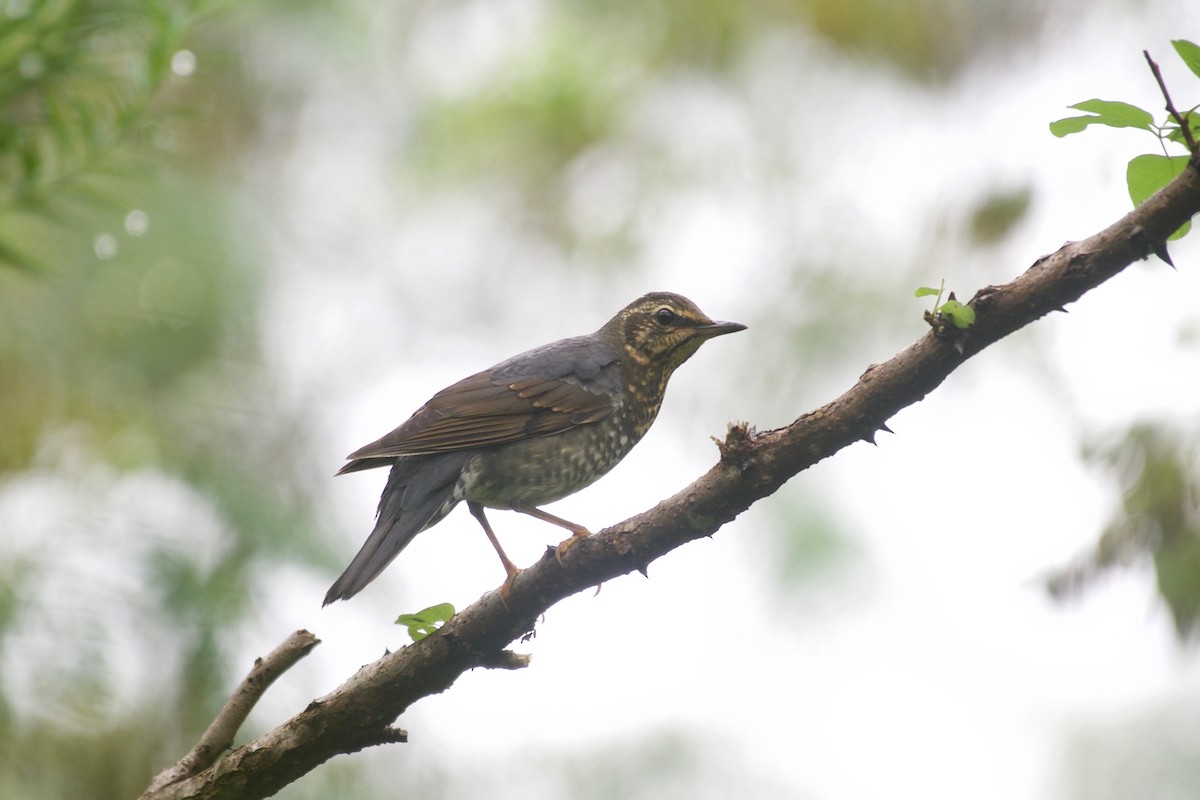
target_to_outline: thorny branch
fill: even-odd
[[[1188,168],[1167,187],[1105,230],[1041,258],[1010,283],[982,288],[969,303],[976,311],[976,323],[964,331],[947,326],[929,332],[888,361],[868,367],[854,386],[836,399],[779,429],[759,433],[743,424],[731,425],[717,464],[686,489],[645,512],[580,541],[560,563],[553,550],[517,577],[505,604],[494,590],[449,620],[438,632],[365,666],[329,695],[316,699],[302,712],[199,772],[184,770],[186,777],[165,785],[157,780],[142,800],[173,798],[257,798],[269,796],[332,757],[405,738],[392,724],[414,701],[448,689],[463,672],[476,667],[520,668],[525,661],[504,648],[533,629],[538,617],[563,598],[645,566],[684,543],[710,535],[803,470],[857,441],[871,441],[897,411],[922,399],[970,357],[1017,330],[1074,301],[1136,261],[1165,250],[1166,238],[1200,211],[1200,157],[1194,157]]]

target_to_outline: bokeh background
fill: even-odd
[[[944,281],[963,299],[1125,213],[1124,163],[1157,145],[1146,133],[1101,129],[1058,141],[1046,126],[1092,96],[1162,107],[1141,49],[1155,54],[1181,108],[1200,103],[1200,86],[1170,50],[1171,38],[1200,39],[1200,8],[1191,0],[774,0],[340,2],[157,0],[7,0],[0,9],[0,797],[131,798],[191,744],[253,661],[301,626],[325,642],[266,695],[238,741],[271,728],[407,637],[393,617],[443,601],[465,607],[504,577],[473,519],[459,511],[418,541],[361,597],[321,610],[320,597],[369,531],[383,473],[331,479],[346,453],[390,430],[444,384],[536,344],[593,330],[633,297],[659,288],[687,294],[712,316],[748,323],[748,332],[711,343],[676,376],[656,429],[610,477],[551,510],[597,529],[645,509],[705,471],[730,418],[774,428],[823,403],[925,331],[914,288]],[[285,790],[280,797],[567,798],[1193,798],[1200,793],[1200,665],[1193,643],[1200,621],[1200,251],[1193,236],[1173,245],[1178,272],[1153,259],[968,363],[931,397],[895,417],[876,448],[861,443],[810,470],[707,540],[550,610],[529,643],[534,665],[520,673],[476,671],[401,718],[412,743],[337,759]],[[511,556],[528,564],[561,535],[533,519],[498,512],[492,518]]]

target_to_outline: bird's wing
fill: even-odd
[[[490,446],[529,437],[552,434],[597,421],[611,414],[622,387],[619,362],[615,353],[596,346],[595,341],[566,340],[518,356],[465,379],[437,393],[405,423],[382,438],[352,453],[342,472],[384,465],[395,457],[435,453]]]

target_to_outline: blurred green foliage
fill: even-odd
[[[693,176],[670,173],[670,146],[638,138],[629,123],[649,85],[700,78],[723,86],[743,79],[744,62],[758,46],[777,37],[817,35],[845,56],[869,58],[916,81],[945,82],[972,60],[1034,28],[1042,19],[1031,2],[928,0],[825,2],[821,0],[778,0],[756,4],[726,0],[630,2],[611,3],[570,2],[547,7],[535,35],[507,55],[464,91],[424,93],[424,87],[413,85],[414,109],[407,160],[431,184],[469,181],[514,195],[524,218],[551,236],[571,235],[564,215],[571,169],[587,153],[616,145],[622,154],[632,151],[644,172],[639,179],[681,184]],[[1015,220],[1024,212],[1020,192],[1000,199],[1008,205],[982,208],[973,232],[994,242],[1004,233],[1005,216]],[[693,133],[682,126],[677,135],[685,143]]]
[[[917,80],[935,82],[945,81],[956,74],[970,61],[1004,47],[1037,29],[1043,21],[1041,4],[1027,0],[1008,2],[1001,0],[905,0],[898,2],[883,0],[849,0],[845,2],[824,2],[820,0],[801,0],[791,3],[779,0],[780,5],[798,7],[815,30],[838,45],[853,52],[887,62]]]
[[[228,174],[212,167],[225,155],[210,149],[246,121],[236,72],[206,70],[228,57],[211,28],[216,3],[200,0],[13,0],[0,10],[0,494],[0,797],[135,797],[155,771],[179,756],[220,707],[231,685],[230,636],[254,604],[253,578],[261,561],[322,563],[326,556],[313,532],[314,491],[295,453],[305,442],[264,376],[255,335],[259,279],[240,239],[247,231],[229,211]],[[158,667],[130,700],[127,663],[141,656]],[[42,492],[37,536],[20,513],[21,498]],[[161,496],[137,488],[158,485],[196,511],[168,513]],[[125,652],[129,630],[136,630],[144,651]]]
[[[570,4],[570,15],[601,36],[629,43],[642,61],[657,70],[697,69],[719,74],[737,71],[740,59],[767,33],[817,35],[851,57],[867,57],[918,81],[943,81],[992,48],[1001,47],[1036,28],[1042,21],[1040,5],[1029,1],[976,0],[966,3],[955,0],[845,0],[831,3],[824,0],[773,0],[763,3],[744,3],[733,0],[655,0],[648,2],[589,3],[578,0]]]
[[[26,270],[47,268],[55,260],[54,234],[75,227],[99,202],[117,206],[138,183],[138,175],[157,157],[153,150],[162,116],[148,113],[153,98],[169,79],[182,40],[204,4],[197,2],[47,0],[9,3],[0,17],[0,207],[5,225],[0,232],[0,255],[9,265]],[[49,229],[37,225],[38,219],[55,222]]]
[[[1122,499],[1120,510],[1108,524],[1093,551],[1047,577],[1047,587],[1054,596],[1064,597],[1085,589],[1107,571],[1149,559],[1154,567],[1159,594],[1170,610],[1179,638],[1186,639],[1200,634],[1200,434],[1179,432],[1164,425],[1140,423],[1103,443],[1088,448],[1086,458],[1110,472],[1118,483]]]
[[[568,28],[521,53],[516,62],[506,65],[480,93],[456,101],[430,102],[422,114],[413,145],[413,162],[440,178],[471,178],[495,170],[511,181],[541,187],[574,157],[612,132],[619,97],[619,78],[609,66],[603,45],[578,30]]]
[[[1018,188],[1006,189],[993,189],[978,199],[971,211],[968,227],[968,235],[971,242],[977,245],[991,245],[1005,240],[1019,223],[1027,217],[1032,199],[1032,187],[1025,185]]]

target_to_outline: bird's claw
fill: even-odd
[[[556,559],[560,567],[564,566],[563,557],[569,549],[581,540],[591,535],[585,528],[574,532],[572,536],[562,542],[556,547],[555,554]]]
[[[500,599],[506,610],[510,610],[507,600],[511,592],[512,587],[516,577],[521,573],[521,568],[512,567],[500,589],[499,593]]]

